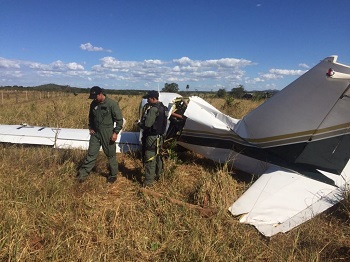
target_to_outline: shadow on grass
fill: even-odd
[[[132,152],[124,153],[124,157],[119,162],[119,170],[122,175],[129,180],[142,184],[143,170],[141,152],[137,151],[136,152]],[[126,159],[130,159],[132,161],[126,161]]]
[[[225,168],[223,164],[219,164],[212,160],[205,158],[202,156],[197,154],[190,151],[179,151],[178,154],[179,159],[184,163],[196,164],[201,166],[205,168],[207,170],[213,172],[216,170],[221,168],[221,169]],[[259,176],[242,171],[231,167],[228,172],[230,173],[233,179],[237,180],[237,182],[246,183],[250,183],[255,182],[258,178]]]
[[[142,169],[140,168],[134,168],[132,169],[127,167],[122,163],[120,164],[119,165],[119,170],[123,175],[125,177],[129,180],[138,182],[138,183],[142,184]]]
[[[259,176],[252,174],[239,170],[234,170],[231,174],[232,178],[234,178],[237,182],[242,183],[252,183],[256,181],[259,177]]]

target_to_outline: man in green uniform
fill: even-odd
[[[147,95],[143,96],[148,100],[147,108],[145,114],[143,118],[137,125],[143,130],[142,136],[143,156],[143,160],[145,168],[145,177],[144,186],[148,186],[152,184],[154,180],[159,178],[163,170],[163,162],[160,154],[160,150],[162,146],[163,142],[163,136],[165,132],[167,123],[166,108],[159,100],[159,93],[156,91],[149,91]]]
[[[187,102],[182,98],[176,98],[175,101],[175,107],[169,118],[170,124],[169,126],[165,137],[167,140],[170,139],[178,137],[181,133],[186,121],[186,117],[184,114],[187,108]]]
[[[77,178],[80,182],[84,181],[95,165],[100,148],[102,146],[103,151],[108,158],[110,173],[107,179],[108,184],[116,181],[118,170],[118,163],[116,159],[116,146],[115,142],[117,139],[118,133],[121,131],[123,123],[123,117],[120,109],[118,103],[106,96],[101,88],[97,86],[95,86],[90,89],[90,94],[89,99],[93,99],[90,105],[89,116],[89,128],[90,136],[88,152],[87,156],[82,166],[80,167]]]

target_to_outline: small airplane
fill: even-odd
[[[237,169],[260,176],[252,186],[236,201],[228,209],[235,216],[240,216],[240,222],[253,225],[264,235],[269,237],[281,232],[286,232],[308,220],[342,200],[348,189],[350,178],[350,67],[337,62],[337,55],[326,58],[303,75],[241,119],[235,119],[222,113],[203,99],[190,96],[185,113],[186,121],[181,131],[176,137],[178,144],[217,162],[231,164]],[[88,130],[58,128],[36,127],[25,125],[0,125],[0,142],[49,145],[59,148],[78,148],[87,149],[89,138]],[[140,132],[122,132],[117,141],[117,152],[124,152],[140,149]],[[176,99],[181,95],[170,93],[160,93],[160,99],[169,109],[169,115],[173,112]],[[143,101],[140,107],[140,117],[142,113]]]

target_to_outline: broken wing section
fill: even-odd
[[[254,226],[264,235],[269,237],[280,232],[286,232],[319,214],[329,208],[343,199],[343,194],[348,188],[350,167],[348,163],[341,176],[337,176],[336,180],[337,186],[334,186],[311,179],[294,172],[275,166],[270,166],[266,171],[228,210],[235,216],[241,215],[240,222],[250,224]]]
[[[56,148],[71,149],[77,149],[88,150],[90,135],[88,129],[57,128],[56,128],[22,125],[0,125],[0,142],[5,143],[52,146]],[[139,141],[139,132],[120,132],[117,139],[116,144],[116,151],[118,153],[139,150],[140,146]]]
[[[55,142],[55,132],[51,128],[34,126],[22,125],[0,125],[0,142],[7,143],[22,144],[43,145],[54,146]]]
[[[85,129],[73,129],[64,128],[57,130],[57,138],[55,146],[57,148],[62,148],[67,149],[76,148],[80,149],[87,150],[89,146],[89,138],[90,140],[89,130]],[[123,153],[131,151],[136,151],[140,149],[139,136],[139,132],[125,132],[121,131],[118,135],[116,142],[116,153]]]

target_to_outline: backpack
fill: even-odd
[[[152,127],[152,133],[154,133],[157,135],[162,135],[164,134],[166,130],[167,124],[168,108],[164,106],[162,102],[159,102],[152,106],[157,107],[158,111],[158,115],[155,122]]]

